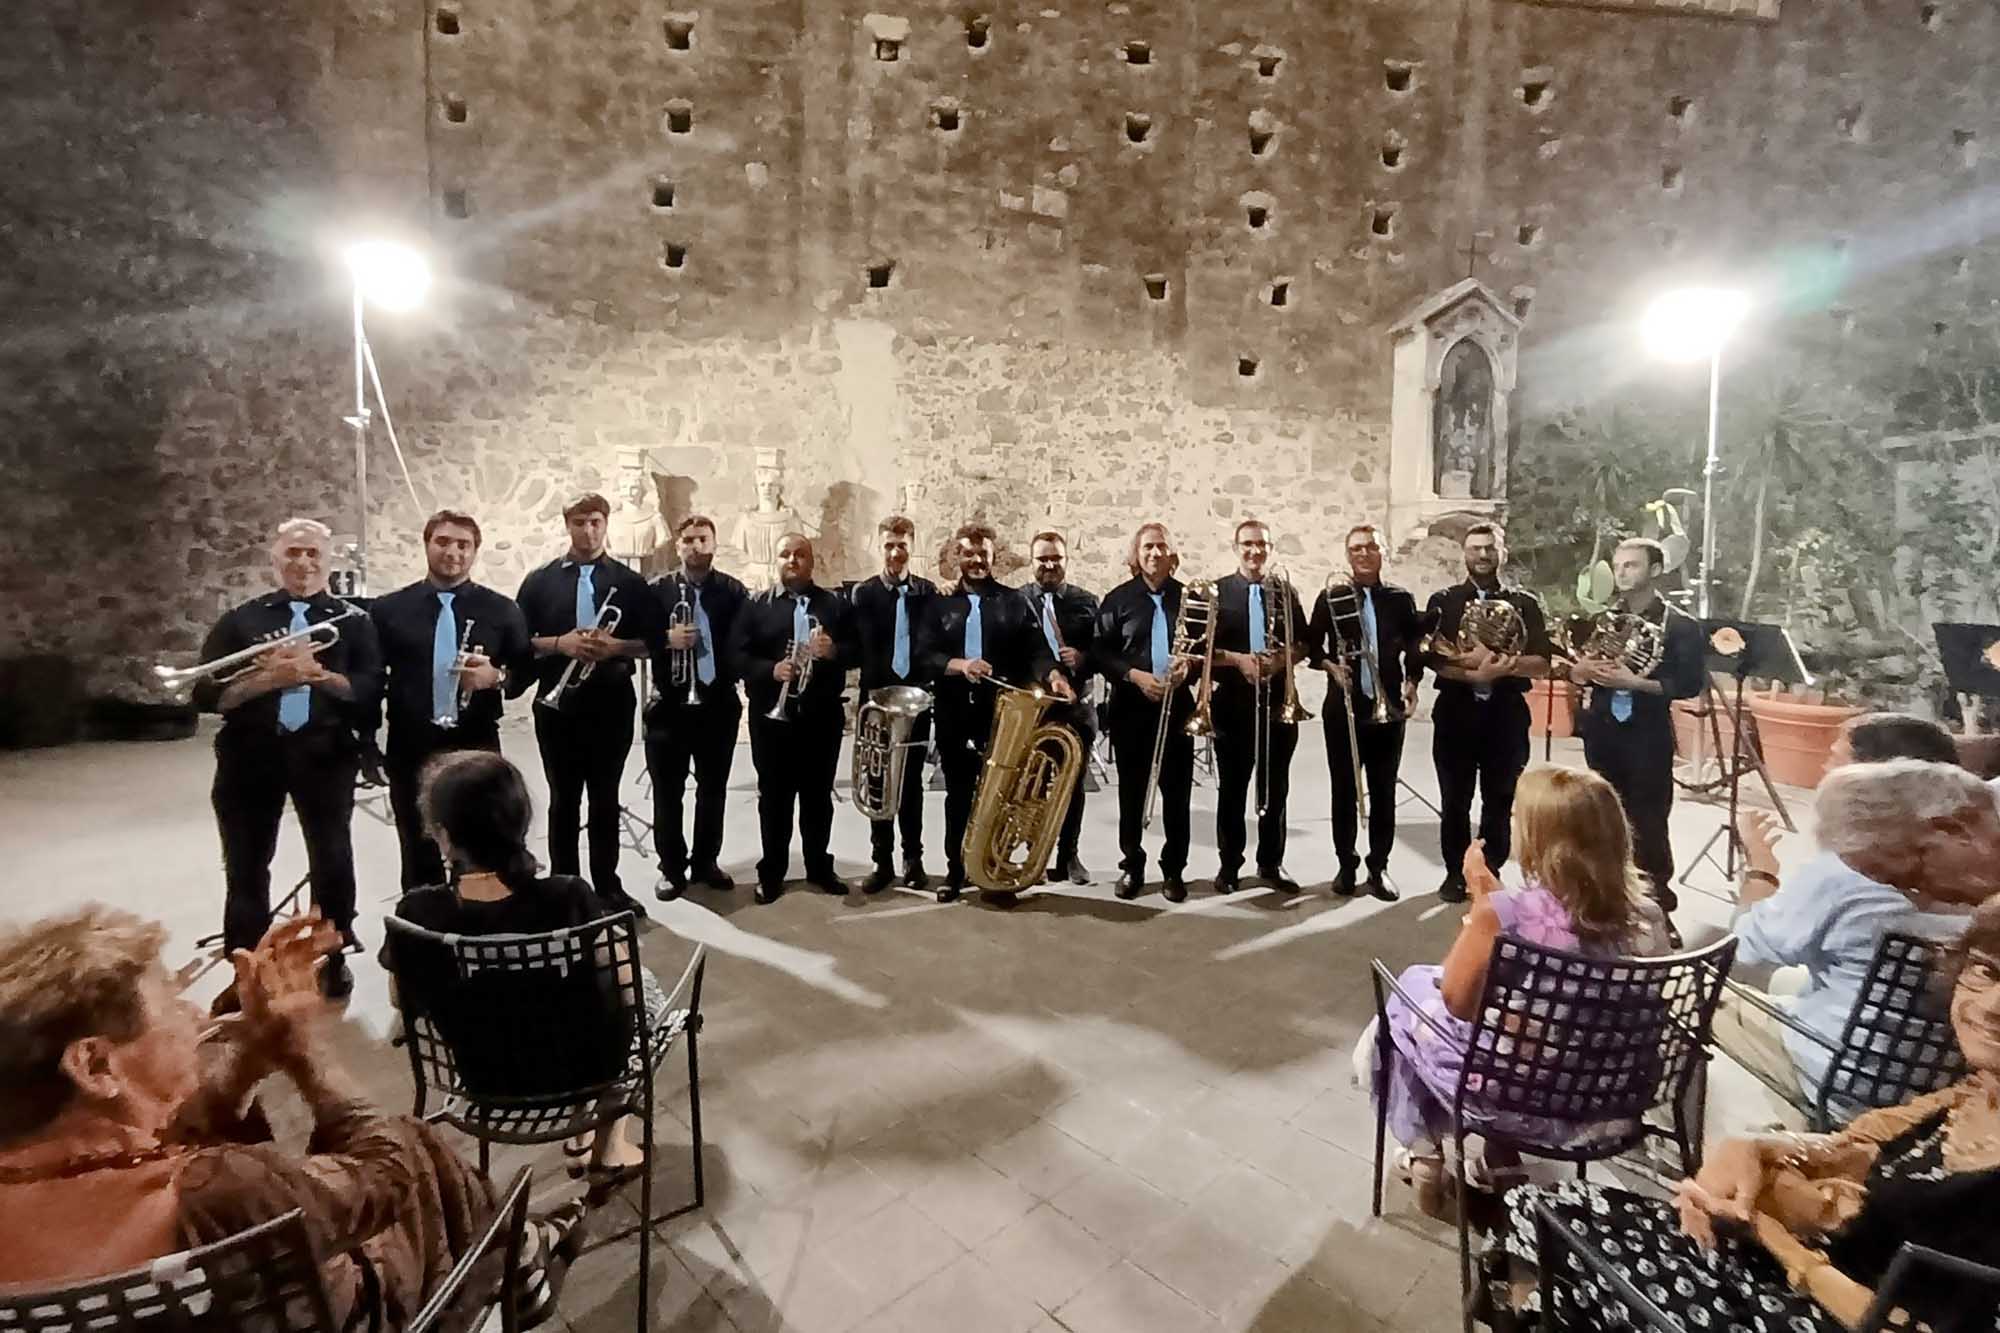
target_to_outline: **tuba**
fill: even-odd
[[[924,743],[909,740],[917,722],[931,706],[930,693],[918,687],[905,685],[876,688],[858,710],[852,754],[851,781],[854,806],[870,821],[890,820],[898,813],[910,750],[926,748]]]
[[[1574,647],[1574,633],[1564,626],[1563,654],[1573,660],[1589,658],[1619,663],[1636,676],[1649,676],[1664,655],[1665,628],[1635,613],[1608,609],[1590,621],[1588,634],[1580,648]]]
[[[1067,727],[1041,720],[1055,698],[1040,687],[1021,688],[987,677],[1001,692],[996,702],[986,756],[961,846],[968,879],[985,891],[1014,894],[1041,881],[1082,772],[1084,754],[1075,733]]]

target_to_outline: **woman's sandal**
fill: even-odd
[[[581,1201],[571,1201],[532,1223],[529,1235],[534,1253],[524,1253],[516,1278],[514,1298],[521,1329],[531,1329],[549,1321],[554,1316],[566,1275],[584,1244],[586,1209]]]

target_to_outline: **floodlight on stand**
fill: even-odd
[[[1711,579],[1716,533],[1713,517],[1714,480],[1719,470],[1718,444],[1719,388],[1722,349],[1750,311],[1749,297],[1740,290],[1717,287],[1693,287],[1670,291],[1653,300],[1642,320],[1641,333],[1650,353],[1663,360],[1686,363],[1708,359],[1710,366],[1708,440],[1703,476],[1702,556],[1697,585],[1697,614],[1706,619],[1710,612]]]
[[[429,288],[431,272],[423,256],[409,246],[387,240],[371,240],[348,245],[343,256],[358,292],[369,303],[390,311],[408,311],[421,303]]]
[[[354,356],[354,411],[342,419],[355,433],[357,532],[352,551],[355,578],[346,590],[355,596],[364,592],[367,573],[367,523],[368,509],[367,448],[369,427],[373,416],[369,400],[370,387],[415,509],[421,508],[395,433],[373,352],[366,335],[364,312],[370,304],[389,311],[409,311],[421,303],[430,288],[430,266],[421,253],[406,245],[382,238],[349,243],[341,252],[352,283],[352,321]]]

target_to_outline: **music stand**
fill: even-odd
[[[1725,770],[1729,795],[1726,818],[1677,879],[1682,886],[1690,886],[1690,878],[1704,860],[1714,865],[1713,848],[1718,840],[1726,839],[1725,857],[1718,867],[1732,884],[1737,874],[1737,859],[1743,848],[1735,826],[1740,806],[1740,784],[1743,774],[1754,767],[1762,779],[1788,832],[1796,828],[1764,769],[1761,756],[1755,748],[1746,750],[1747,721],[1743,701],[1746,680],[1752,676],[1788,684],[1810,684],[1812,680],[1786,630],[1782,626],[1716,617],[1699,621],[1707,646],[1705,666],[1709,674],[1710,709],[1722,706],[1713,678],[1718,673],[1734,677],[1734,701],[1726,706],[1733,722],[1731,753]]]
[[[1971,696],[1983,700],[2000,698],[2000,625],[1940,622],[1932,626],[1947,682],[1956,696]],[[1972,734],[1972,718],[1964,718],[1966,734]]]

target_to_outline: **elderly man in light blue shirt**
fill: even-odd
[[[1777,883],[1774,875],[1753,865],[1742,894],[1743,909],[1736,922],[1738,963],[1804,967],[1809,981],[1792,1006],[1793,1017],[1825,1038],[1826,1046],[1788,1029],[1751,1005],[1727,994],[1715,1022],[1715,1041],[1731,1058],[1780,1087],[1794,1087],[1808,1097],[1819,1087],[1882,934],[1893,931],[1937,939],[1954,938],[1964,926],[1969,909],[2000,890],[2000,814],[1993,795],[1973,774],[1951,765],[1909,760],[1837,768],[1821,783],[1815,809],[1821,853]]]

